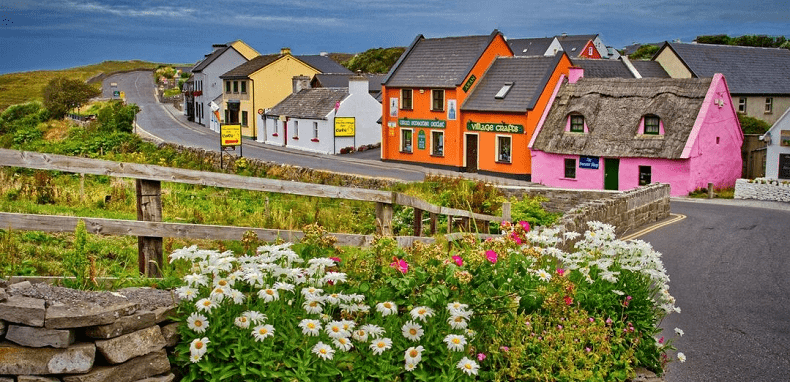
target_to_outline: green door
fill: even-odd
[[[619,159],[613,158],[604,158],[604,190],[619,190]]]

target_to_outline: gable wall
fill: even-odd
[[[660,63],[661,65],[671,78],[692,78],[692,73],[688,69],[669,47],[667,47],[653,60]]]
[[[270,64],[254,73],[249,76],[253,81],[251,88],[253,92],[250,102],[242,105],[242,108],[246,107],[249,111],[250,118],[255,121],[255,127],[258,135],[266,135],[263,131],[263,117],[257,114],[258,109],[266,110],[272,108],[293,92],[293,84],[292,80],[294,76],[304,75],[311,78],[319,72],[310,67],[294,57],[287,55]]]
[[[779,173],[779,161],[781,153],[790,155],[790,146],[781,146],[781,130],[790,131],[790,112],[788,110],[778,122],[773,125],[769,132],[771,135],[771,143],[767,147],[765,177],[767,178],[778,179]]]

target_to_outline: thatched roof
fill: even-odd
[[[566,84],[562,86],[533,145],[533,149],[558,154],[612,157],[680,158],[713,79],[653,79],[583,78],[574,84]],[[646,136],[639,134],[639,125],[642,117],[649,114],[657,115],[663,123],[665,134],[661,136]],[[569,114],[583,114],[589,132],[584,134],[564,132]]]

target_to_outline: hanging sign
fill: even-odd
[[[515,133],[520,134],[524,133],[524,126],[519,124],[509,124],[487,123],[474,122],[470,120],[467,123],[467,130],[474,131],[492,132],[509,133]]]
[[[404,127],[412,127],[435,128],[445,128],[447,122],[444,120],[438,120],[410,119],[404,118],[398,120],[399,126]]]
[[[423,151],[426,147],[426,134],[424,130],[420,130],[418,133],[417,148]]]
[[[334,119],[335,127],[335,137],[355,137],[355,117],[337,117]]]
[[[237,146],[241,145],[241,125],[221,125],[221,146],[225,147],[228,146]]]
[[[474,83],[476,80],[476,76],[472,74],[462,88],[464,92],[468,92],[468,91]]]

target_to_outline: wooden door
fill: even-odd
[[[619,159],[613,158],[604,158],[604,165],[605,166],[604,173],[604,190],[619,190]]]
[[[466,150],[465,154],[466,164],[465,170],[468,172],[476,173],[478,169],[478,136],[474,134],[465,134],[466,140]]]

